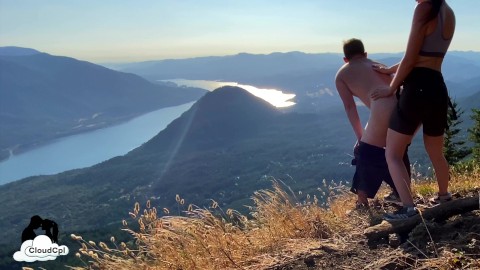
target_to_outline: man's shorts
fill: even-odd
[[[385,156],[385,149],[380,147],[374,146],[360,141],[356,158],[356,171],[352,183],[351,192],[357,194],[359,190],[366,193],[368,198],[374,198],[384,180],[396,193],[395,186],[389,172]],[[403,157],[403,160],[410,177],[411,172],[410,168],[410,164],[408,156],[408,146]]]
[[[423,124],[423,133],[430,136],[442,136],[447,126],[447,117],[449,102],[448,91],[443,78],[442,74],[438,71],[427,68],[417,67],[412,70],[403,83],[403,89],[398,97],[398,101],[396,109],[392,113],[390,120],[389,128],[405,135],[413,135],[419,125]]]

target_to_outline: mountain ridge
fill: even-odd
[[[274,117],[281,113],[269,103],[254,96],[242,88],[229,86],[225,86],[208,93],[194,104],[191,109],[170,124],[164,132],[154,137],[139,148],[139,150],[158,149],[158,145],[171,141],[171,138],[177,138],[181,136],[186,143],[197,142],[202,141],[200,149],[205,149],[209,147],[213,147],[218,143],[223,144],[242,137],[249,134]],[[192,149],[184,149],[183,152],[198,151],[197,146]],[[161,137],[164,134],[170,138]],[[245,111],[244,106],[250,108]],[[205,129],[209,129],[209,133],[205,132]],[[190,148],[184,145],[183,148]]]
[[[243,53],[234,55],[201,57],[182,59],[173,59],[133,63],[115,66],[119,69],[137,74],[149,80],[173,79],[178,78],[196,80],[208,80],[232,81],[261,88],[272,88],[296,95],[295,101],[297,105],[290,109],[301,112],[312,112],[319,113],[337,106],[341,106],[341,101],[335,90],[334,78],[337,71],[344,63],[342,53],[318,53],[288,52],[286,53],[256,54]],[[480,73],[480,52],[474,52],[452,51],[447,54],[443,67],[443,74],[449,90],[459,96],[470,96],[476,89],[463,85],[463,81],[475,79]],[[371,53],[367,57],[391,66],[400,61],[404,53]],[[480,80],[474,83],[480,88]],[[324,93],[333,93],[328,95]]]
[[[0,135],[0,158],[6,158],[11,151],[17,153],[59,137],[96,129],[124,121],[144,113],[169,106],[178,105],[196,100],[207,91],[195,88],[184,88],[154,84],[134,74],[114,71],[102,66],[68,57],[54,56],[44,53],[36,53],[27,55],[0,56],[0,128],[5,131]]]
[[[42,53],[40,51],[30,48],[21,47],[13,46],[6,46],[4,47],[0,47],[0,55],[7,56],[15,56],[30,55]]]

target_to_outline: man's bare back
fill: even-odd
[[[365,56],[361,55],[352,58],[343,66],[339,70],[336,76],[336,86],[344,104],[349,119],[359,140],[372,145],[380,147],[385,147],[386,143],[386,137],[390,116],[397,102],[394,96],[374,101],[370,99],[370,92],[381,86],[388,86],[391,80],[391,76],[374,71],[371,65],[380,64],[369,59]],[[358,129],[363,129],[359,120],[353,96],[358,97],[370,110],[370,117],[364,131]]]

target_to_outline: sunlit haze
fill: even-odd
[[[250,1],[218,0],[150,0],[140,1],[106,0],[101,1],[85,0],[70,1],[58,0],[0,0],[0,46],[16,46],[32,48],[55,55],[63,55],[94,62],[124,62],[205,56],[218,56],[236,54],[242,52],[258,54],[277,52],[300,51],[308,53],[341,52],[341,41],[353,37],[361,38],[370,52],[403,52],[405,47],[415,4],[414,0],[363,0],[324,1],[298,0],[283,1],[275,0]],[[457,31],[450,50],[469,50],[480,51],[480,42],[478,12],[480,8],[480,0],[450,0],[450,4],[456,12],[457,22]]]

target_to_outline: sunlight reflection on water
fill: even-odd
[[[211,91],[223,86],[236,86],[242,88],[256,96],[265,100],[270,103],[276,107],[287,107],[291,106],[295,104],[295,102],[291,101],[295,96],[295,94],[282,93],[282,91],[274,89],[264,89],[249,85],[245,85],[234,82],[226,82],[203,80],[174,79],[167,80],[159,80],[165,82],[172,82],[180,86],[196,87],[205,89]]]

